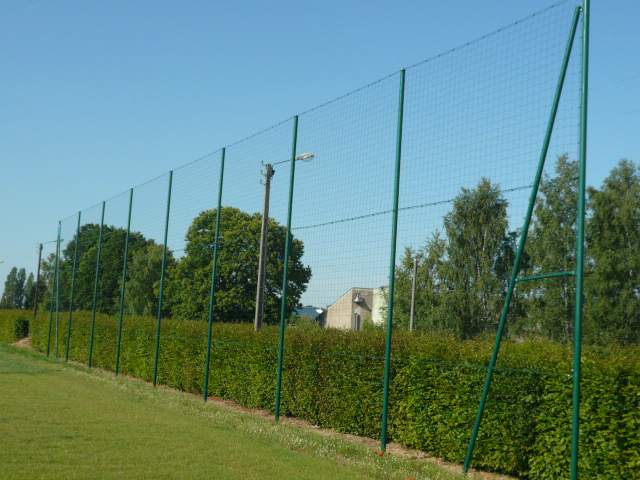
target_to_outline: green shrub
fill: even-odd
[[[0,341],[6,343],[13,343],[26,337],[29,335],[29,324],[28,315],[30,315],[23,310],[0,310]]]
[[[640,375],[639,350],[637,346],[624,348],[615,345],[603,350],[586,350],[583,363],[580,441],[580,470],[582,478],[616,480],[640,478]],[[531,459],[531,477],[538,479],[553,479],[566,477],[570,467],[572,399],[573,389],[572,377],[556,377],[547,381],[541,398],[542,404],[537,420],[537,436]]]
[[[572,391],[572,349],[548,341],[505,342],[502,347],[473,460],[473,467],[541,480],[569,477],[570,460]],[[395,332],[391,376],[389,440],[459,463],[464,461],[494,342],[491,338],[462,341],[444,335]],[[379,438],[381,431],[385,341],[385,332],[377,328],[358,332],[323,329],[304,323],[286,329],[281,412],[341,432]],[[640,464],[640,348],[613,346],[606,348],[584,348],[581,423],[581,477],[592,479],[637,479]],[[212,345],[208,394],[274,412],[275,402],[279,328],[269,326],[256,333],[250,324],[215,324],[212,329]],[[158,377],[159,383],[203,395],[208,327],[207,323],[168,319],[162,322]],[[157,319],[146,317],[124,317],[119,372],[149,381],[153,380],[156,344]],[[116,362],[119,319],[98,314],[94,333],[93,366],[113,370]],[[90,349],[92,315],[87,312],[74,312],[69,359],[87,363]],[[52,321],[50,349],[54,356],[56,334],[59,356],[65,357],[70,314],[65,312]],[[32,325],[32,343],[39,351],[47,351],[49,315],[40,314]]]

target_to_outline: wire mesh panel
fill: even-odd
[[[398,285],[394,315],[397,327],[450,335],[459,341],[495,337],[503,311],[539,160],[544,155],[545,139],[553,127],[541,193],[543,198],[554,189],[567,192],[562,207],[569,210],[563,219],[571,238],[550,240],[557,232],[544,231],[546,207],[540,199],[534,211],[532,241],[527,243],[517,276],[570,271],[575,266],[577,183],[581,60],[579,40],[575,41],[555,122],[550,124],[576,7],[565,2],[461,47],[406,69],[407,83],[399,229],[400,258],[395,272]],[[467,452],[463,442],[447,446],[441,442],[471,434],[491,352],[489,341],[480,354],[449,365],[441,350],[423,351],[402,371],[423,373],[444,385],[463,372],[467,387],[456,393],[461,403],[445,396],[415,403],[431,414],[423,417],[425,433],[421,441],[440,450],[448,449],[450,458],[462,463]],[[562,363],[545,371],[538,358],[521,359],[520,367],[527,372],[514,373],[512,359],[504,355],[499,358],[482,434],[476,450],[477,466],[488,466],[498,457],[514,471],[527,472],[527,467],[513,449],[515,438],[534,427],[525,421],[513,423],[501,416],[506,404],[511,415],[533,408],[525,392],[535,391],[542,375],[570,372],[571,351],[565,354]],[[514,340],[544,336],[545,323],[540,316],[545,286],[524,283],[518,286],[507,317],[507,333]],[[573,320],[573,278],[564,276],[565,298],[570,304],[564,313],[566,322]],[[395,417],[396,436],[406,440],[402,420],[404,413]],[[564,249],[555,249],[557,256],[550,258],[549,243],[564,243]],[[441,416],[449,407],[458,410],[454,426],[452,417]],[[567,329],[560,340],[570,343],[572,331]],[[478,374],[461,363],[471,362],[482,372]],[[399,396],[403,386],[390,393]],[[508,443],[496,439],[513,438]],[[545,234],[547,247],[540,241]]]
[[[75,274],[73,279],[73,267],[70,290],[73,294],[72,319],[71,331],[68,336],[69,344],[69,359],[88,363],[89,355],[89,346],[91,334],[91,321],[87,321],[93,309],[96,271],[102,214],[102,203],[80,212],[80,228],[70,239],[70,243],[66,248],[68,260],[76,263]],[[77,254],[75,247],[77,242]]]
[[[56,357],[66,357],[66,352],[67,338],[69,323],[72,285],[73,281],[75,248],[78,225],[78,214],[65,218],[60,223],[60,255],[58,263],[58,281],[56,290],[57,307],[54,330],[54,349]]]
[[[528,452],[542,448],[531,412],[543,411],[552,389],[566,393],[574,328],[577,197],[581,70],[580,37],[569,45],[580,12],[567,0],[493,33],[391,75],[188,164],[106,202],[104,223],[101,204],[83,212],[77,240],[78,215],[61,221],[60,301],[56,303],[55,346],[73,315],[91,318],[76,329],[74,359],[91,362],[92,350],[98,365],[186,390],[220,396],[279,413],[281,392],[284,412],[344,432],[391,439],[460,462],[464,459],[487,371],[493,373],[492,346],[511,287],[517,284],[506,319],[507,342],[495,369],[495,382],[476,456],[480,466],[528,476]],[[530,203],[540,160],[546,159],[536,203]],[[519,248],[530,213],[529,242]],[[554,407],[571,408],[564,396]],[[544,349],[529,339],[544,340]]]
[[[95,238],[93,248],[100,257],[99,264],[95,258],[98,270],[98,279],[96,291],[95,306],[96,315],[94,324],[92,308],[92,327],[94,331],[93,346],[90,339],[88,349],[91,356],[92,366],[114,370],[116,363],[118,327],[117,317],[120,311],[124,262],[124,257],[130,200],[131,196],[129,190],[106,201],[104,205],[104,222],[102,228],[102,244],[99,238]]]
[[[37,314],[41,321],[34,322],[31,330],[31,334],[34,339],[38,338],[38,343],[37,347],[46,352],[49,357],[52,353],[54,348],[55,336],[54,328],[57,308],[56,287],[57,261],[58,253],[57,230],[55,240],[41,244],[41,248],[40,281],[38,285],[37,298]]]
[[[292,227],[292,233],[304,249],[302,261],[310,270],[311,275],[300,301],[305,308],[301,310],[295,323],[301,325],[309,322],[309,316],[328,329],[359,330],[384,323],[379,304],[384,288],[388,284],[394,173],[398,116],[400,75],[395,74],[364,88],[299,116],[298,151],[315,155],[310,162],[297,161]],[[367,380],[360,379],[362,394],[357,405],[344,405],[344,390],[321,383],[315,387],[315,395],[322,400],[322,407],[312,415],[321,425],[327,412],[347,408],[342,421],[346,424],[352,423],[353,415],[360,416],[366,410],[374,425],[378,425],[382,402],[383,363],[378,350],[377,354],[353,356],[353,369],[370,372]],[[296,415],[309,408],[308,401],[299,397],[298,389],[300,360],[295,344],[287,346],[286,368],[283,375],[285,412]],[[344,354],[344,344],[329,342],[316,350],[317,358],[308,359],[315,374],[310,378],[329,374],[332,364]],[[372,426],[366,433],[372,435],[379,427]],[[350,388],[347,381],[342,387]]]
[[[131,216],[127,243],[127,229],[124,233],[125,244],[123,250],[123,280],[126,277],[126,284],[120,293],[124,293],[123,304],[117,305],[120,318],[117,352],[116,357],[116,370],[121,366],[123,373],[132,373],[150,380],[153,376],[157,338],[156,324],[159,313],[159,289],[162,276],[162,259],[165,247],[165,232],[168,220],[167,211],[169,198],[170,174],[166,174],[133,189],[131,197]],[[173,254],[168,248],[166,252],[170,264],[173,258]],[[136,372],[131,372],[128,366],[132,363],[136,366]],[[124,255],[127,251],[126,264]],[[125,266],[128,274],[124,275]],[[122,348],[123,344],[129,348]]]
[[[313,161],[307,164],[298,162],[295,189],[295,210],[292,231],[304,244],[305,255],[303,259],[311,268],[312,274],[308,288],[302,299],[303,304],[327,310],[322,320],[327,327],[361,330],[366,323],[381,323],[382,319],[374,305],[374,291],[388,284],[394,173],[399,99],[399,75],[395,74],[358,91],[306,113],[300,116],[298,150],[315,154]]]
[[[450,330],[465,338],[481,333],[495,332],[504,301],[505,286],[510,274],[549,120],[574,13],[574,5],[567,3],[554,7],[478,40],[409,68],[407,72],[407,82],[399,232],[400,265],[398,271],[401,280],[396,317],[398,324],[408,328],[411,312],[411,284],[414,258],[418,260],[419,293],[415,313],[416,328],[434,331]],[[576,162],[578,144],[580,51],[572,57],[558,118],[555,123],[545,171],[552,172],[557,158],[566,155],[570,161]],[[455,314],[450,301],[460,304],[463,289],[467,311]]]
[[[221,151],[217,151],[179,168],[174,170],[172,194],[170,217],[171,223],[168,239],[169,247],[177,259],[185,257],[188,240],[188,232],[194,221],[202,212],[215,208],[219,191],[220,175]]]
[[[289,120],[226,148],[225,173],[222,198],[223,206],[221,218],[220,261],[216,290],[215,318],[224,322],[253,321],[255,317],[255,302],[257,295],[257,277],[259,260],[262,217],[266,204],[265,200],[266,164],[272,164],[275,171],[270,185],[268,233],[266,239],[266,257],[264,323],[274,324],[280,321],[285,234],[289,185],[290,162],[293,137],[293,122]]]
[[[208,320],[210,301],[214,241],[204,244],[198,241],[203,228],[208,230],[210,235],[214,235],[215,224],[201,223],[216,210],[220,184],[222,152],[218,151],[197,160],[178,169],[173,172],[170,218],[167,247],[171,254],[170,261],[166,262],[166,278],[167,286],[163,303],[164,319],[179,318],[203,323]],[[200,335],[194,336],[193,332],[180,334],[180,330],[173,328],[167,333],[163,334],[163,338],[173,339],[181,334],[184,341],[190,344],[188,352],[173,351],[168,347],[161,348],[159,360],[159,381],[176,386],[181,386],[182,369],[171,368],[171,362],[190,355],[179,362],[183,366],[192,364],[197,366],[198,374],[190,380],[201,388],[204,382],[205,359],[207,342],[204,328],[199,329]],[[197,288],[186,288],[186,284],[193,285],[198,284]],[[156,262],[160,265],[161,256],[157,255]],[[166,345],[174,345],[177,343],[172,341]],[[159,302],[155,299],[156,309]]]

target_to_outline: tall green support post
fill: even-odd
[[[47,350],[47,357],[51,356],[50,355],[50,350],[52,329],[53,323],[54,301],[54,297],[57,285],[58,258],[59,248],[60,250],[61,227],[61,223],[59,222],[58,232],[56,244],[56,260],[54,268],[54,275],[53,279],[51,297],[50,320],[48,333]]]
[[[172,183],[173,177],[173,171],[171,171],[169,175],[168,197],[167,202],[166,217],[164,239],[161,278],[159,296],[158,317],[156,347],[154,377],[153,383],[154,387],[157,385],[158,369],[161,329],[163,299],[165,275],[166,259],[168,235],[170,211]]]
[[[76,238],[76,242],[74,252],[74,261],[72,275],[71,293],[70,300],[70,307],[68,330],[66,350],[66,356],[65,360],[67,363],[69,359],[70,347],[70,343],[72,327],[72,321],[74,304],[75,286],[76,275],[77,267],[78,253],[78,249],[80,241],[80,232],[81,216],[81,212],[78,212],[78,220]]]
[[[578,480],[580,410],[581,392],[582,328],[583,306],[585,223],[585,205],[587,145],[588,78],[589,62],[589,46],[590,0],[584,0],[583,9],[583,45],[581,95],[581,117],[579,167],[579,188],[576,251],[576,281],[574,359],[573,378],[573,400],[572,435],[571,480]]]
[[[119,327],[118,331],[117,348],[115,375],[118,376],[119,372],[121,349],[122,334],[123,328],[124,306],[126,291],[126,284],[128,265],[128,253],[130,237],[130,231],[132,211],[133,193],[133,189],[130,189],[130,197],[128,213],[128,219],[126,235],[125,246],[123,261],[123,274],[121,294],[120,304]]]
[[[275,409],[275,420],[279,422],[281,401],[282,374],[284,351],[284,342],[288,285],[289,254],[291,241],[291,226],[295,172],[297,149],[298,119],[298,115],[294,116],[293,136],[291,162],[289,191],[288,210],[285,249],[283,285],[283,291],[281,303],[280,333],[279,342],[279,353],[277,371],[276,406]]]
[[[574,12],[574,16],[557,86],[542,148],[525,219],[514,265],[497,334],[496,341],[488,369],[487,375],[479,407],[475,421],[472,436],[468,448],[464,465],[464,473],[468,472],[471,462],[486,403],[506,324],[507,317],[514,291],[528,234],[530,224],[545,164],[565,80],[571,53],[579,20],[581,8],[577,7]]]
[[[60,265],[59,261],[61,250],[61,242],[60,238],[61,228],[61,221],[59,221],[59,232],[57,245],[56,264],[56,317],[55,340],[55,358],[57,359],[59,355],[59,324],[60,302]]]
[[[100,267],[102,246],[105,209],[106,202],[103,201],[102,208],[101,221],[99,235],[99,241],[96,265],[96,272],[94,286],[93,308],[92,315],[92,319],[89,354],[89,368],[92,368],[93,349],[94,345],[97,304],[98,287],[100,274]]]
[[[50,347],[51,339],[53,324],[54,300],[55,286],[55,269],[54,274],[51,293],[50,317],[48,332],[47,341],[47,352],[46,354],[48,358],[50,355]]]
[[[397,241],[397,232],[399,201],[402,144],[405,86],[405,78],[406,72],[403,68],[400,72],[400,85],[397,130],[393,209],[391,242],[390,261],[389,294],[387,328],[385,358],[385,365],[383,399],[381,446],[382,450],[386,452],[387,440],[388,416],[392,344],[393,316],[395,281],[395,272]]]
[[[212,336],[213,315],[215,303],[215,284],[217,276],[217,270],[220,226],[221,218],[221,208],[223,185],[226,150],[224,147],[221,154],[221,160],[219,185],[217,211],[216,220],[215,235],[214,252],[212,269],[209,314],[208,337],[206,361],[205,371],[204,396],[204,401],[207,402],[208,398],[209,379]]]

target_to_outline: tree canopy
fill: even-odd
[[[258,270],[259,244],[262,216],[258,213],[250,214],[233,207],[222,207],[220,224],[219,255],[216,278],[214,320],[219,321],[252,321],[255,309]],[[185,256],[171,269],[168,289],[172,315],[190,319],[203,319],[208,318],[217,213],[216,209],[204,211],[196,217],[187,232]],[[276,323],[280,316],[285,245],[287,228],[269,218],[265,295],[265,323]],[[288,317],[299,305],[299,301],[311,277],[311,269],[300,262],[304,252],[303,242],[292,237],[289,264],[289,278],[286,311]]]
[[[395,272],[395,327],[408,328],[414,260],[418,262],[416,316],[418,329],[451,332],[464,339],[494,331],[501,314],[520,235],[518,219],[508,220],[509,204],[498,185],[483,177],[475,188],[462,188],[444,217],[442,230],[431,234],[422,246],[407,246]],[[623,343],[640,342],[640,169],[633,161],[622,159],[599,188],[588,188],[587,240],[585,290],[585,341],[600,343],[615,341]],[[558,157],[553,174],[543,176],[519,276],[529,276],[572,271],[576,263],[577,164],[565,155]],[[261,213],[247,213],[231,206],[222,209],[214,315],[214,321],[252,321],[254,313],[257,282]],[[163,315],[189,319],[208,319],[217,210],[201,211],[186,232],[184,256],[177,258],[168,248],[165,268],[166,285]],[[564,276],[518,283],[507,325],[515,335],[537,335],[569,343],[574,333],[575,277]],[[138,232],[130,232],[125,314],[156,316],[164,246]],[[74,309],[92,310],[101,226],[91,223],[82,225],[78,236],[74,235],[62,250],[59,262],[61,310],[69,308],[73,266],[78,243]],[[104,225],[97,300],[97,311],[115,315],[120,309],[126,229]],[[280,317],[286,228],[269,218],[268,252],[266,270],[265,323],[277,323]],[[33,308],[36,283],[32,274],[14,266],[7,277],[0,303],[1,308]],[[302,263],[304,248],[302,241],[292,236],[286,316],[292,316],[311,278],[311,269]],[[54,286],[54,253],[42,262],[39,300],[48,306]]]
[[[18,269],[17,267],[13,267],[8,275],[4,285],[4,289],[0,304],[1,308],[16,309],[23,308],[26,300],[26,272],[24,268]]]
[[[437,232],[418,249],[407,247],[396,271],[395,321],[399,328],[407,328],[410,309],[413,260],[418,259],[416,314],[418,328],[436,331],[447,330],[465,339],[494,329],[500,317],[516,250],[516,243],[522,232],[509,231],[507,204],[498,186],[483,178],[474,190],[465,189],[454,199],[451,211],[444,218],[444,234]],[[585,340],[592,343],[607,343],[613,341],[628,343],[640,341],[640,168],[630,161],[623,158],[604,181],[602,188],[588,188],[587,244],[585,288]],[[558,158],[553,176],[545,175],[539,193],[519,276],[529,276],[572,271],[576,263],[578,164],[564,155]],[[572,342],[573,335],[575,296],[575,276],[562,276],[519,283],[511,306],[508,326],[514,334],[541,336],[562,342]]]
[[[241,321],[252,320],[256,293],[261,215],[247,213],[232,207],[222,209],[218,268],[214,317],[216,321]],[[209,210],[201,213],[195,218],[186,235],[185,256],[177,260],[168,248],[165,269],[165,295],[162,315],[190,319],[208,319],[215,229],[217,211]],[[126,283],[125,314],[153,316],[157,314],[164,247],[145,237],[139,232],[131,232],[129,236],[129,254]],[[74,235],[61,252],[60,265],[60,309],[69,309],[72,278],[77,245],[77,258],[74,301],[74,310],[92,310],[100,236],[100,225],[90,223],[81,226],[79,234]],[[97,311],[116,315],[120,310],[126,230],[105,224],[102,233],[102,244],[98,280]],[[270,324],[279,321],[286,235],[286,228],[270,218],[269,228],[265,294],[265,321]],[[311,276],[311,269],[302,265],[303,246],[300,240],[292,238],[290,253],[287,315],[291,315],[295,310]],[[55,263],[55,255],[44,270],[50,276],[49,267]]]
[[[623,158],[604,181],[601,189],[589,188],[589,203],[591,214],[587,229],[590,263],[585,285],[588,301],[587,315],[588,327],[585,331],[592,341],[607,343],[613,340],[625,343],[640,341],[640,171],[637,165]]]
[[[571,161],[564,155],[559,157],[555,167],[555,176],[551,178],[546,174],[541,185],[527,246],[527,250],[531,256],[531,267],[527,274],[533,276],[574,270],[576,262],[576,245],[578,182],[578,165],[576,161]],[[526,292],[529,300],[528,311],[534,325],[529,326],[539,329],[546,337],[557,340],[568,341],[573,335],[575,295],[575,279],[571,275],[554,278],[532,281],[517,287],[522,291]]]
[[[60,263],[61,309],[68,309],[69,305],[76,245],[78,241],[78,260],[74,298],[74,308],[81,310],[92,310],[93,306],[95,279],[100,235],[100,225],[91,223],[80,226],[79,238],[75,234],[63,249]],[[103,236],[98,286],[97,311],[112,314],[119,312],[120,305],[126,236],[126,229],[105,225],[103,229]],[[130,232],[128,249],[129,261],[147,254],[147,248],[156,244],[153,240],[148,239],[138,232]]]
[[[464,338],[495,330],[500,316],[515,254],[515,232],[508,232],[507,209],[508,203],[497,186],[484,177],[475,189],[464,189],[453,201],[452,209],[444,218],[445,237],[437,231],[417,253],[407,248],[396,273],[398,306],[396,310],[400,328],[407,324],[411,300],[411,281],[414,255],[418,260],[416,315],[419,328],[439,331],[444,330],[451,331]]]

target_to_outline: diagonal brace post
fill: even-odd
[[[485,383],[470,442],[468,448],[464,465],[464,473],[468,472],[471,462],[491,383],[506,323],[507,316],[512,298],[527,238],[536,198],[541,180],[555,122],[573,45],[581,11],[581,7],[576,7],[570,31],[569,37],[555,94],[541,153],[522,232],[503,310],[498,329],[496,341],[489,366]]]

